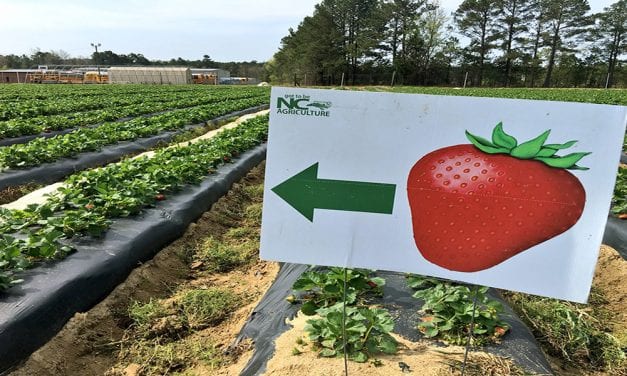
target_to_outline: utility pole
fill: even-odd
[[[98,83],[100,83],[102,82],[101,77],[101,73],[99,65],[97,59],[93,59],[96,60],[96,64],[98,73]],[[98,57],[98,47],[102,46],[101,45],[100,43],[91,43],[91,46],[95,48],[95,57]]]

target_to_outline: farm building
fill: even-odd
[[[108,78],[110,83],[125,83],[148,84],[188,84],[192,82],[191,72],[189,68],[177,67],[110,67],[108,70]]]
[[[230,77],[230,72],[226,70],[211,68],[213,69],[208,69],[192,68],[191,71],[193,83],[204,84],[219,84],[223,80]]]
[[[259,83],[259,81],[257,78],[247,77],[226,77],[228,78],[221,79],[220,82],[221,84],[236,85],[255,85]]]
[[[28,75],[39,71],[36,69],[8,69],[6,70],[0,70],[0,83],[22,83],[26,82],[27,76]]]

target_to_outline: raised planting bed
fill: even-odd
[[[150,258],[164,246],[180,236],[189,224],[207,210],[231,185],[265,157],[265,146],[261,145],[267,130],[267,119],[253,119],[231,130],[225,130],[210,140],[197,142],[189,146],[163,150],[151,158],[138,158],[79,174],[70,178],[63,189],[46,203],[23,211],[2,211],[2,229],[4,234],[18,230],[11,236],[4,235],[2,279],[5,288],[9,287],[0,297],[0,333],[13,341],[3,341],[0,347],[0,367],[3,371],[14,365],[48,340],[74,313],[88,309],[105,296],[140,262]],[[98,238],[81,235],[86,233],[104,233]],[[22,270],[28,266],[37,268]]]
[[[210,119],[201,123],[185,125],[178,129],[170,130],[128,141],[122,141],[112,145],[97,147],[95,151],[82,152],[72,158],[64,157],[52,162],[44,163],[29,168],[19,169],[8,169],[0,174],[0,190],[10,187],[33,183],[42,184],[48,184],[56,182],[72,173],[94,167],[105,165],[119,160],[126,156],[146,151],[156,146],[170,142],[178,135],[184,132],[204,127],[208,125],[214,126],[228,119],[239,116],[260,111],[266,109],[268,105],[260,105],[224,114]],[[206,116],[214,116],[221,113],[217,111],[212,114],[202,113]],[[236,107],[227,106],[221,109],[225,111]],[[19,145],[15,145],[15,149],[19,149]],[[156,126],[161,126],[157,122]]]
[[[427,345],[427,337],[435,340],[429,345],[446,351],[448,345],[440,339],[445,337],[457,353],[465,342],[471,312],[465,308],[472,307],[471,288],[428,278],[435,285],[440,314],[447,309],[461,318],[450,328],[452,336],[439,336],[427,323],[434,324],[434,302],[415,298],[412,286],[426,292],[427,286],[417,287],[402,273],[347,270],[347,321],[348,357],[363,374],[370,367],[373,373],[377,372],[373,362],[387,366],[380,374],[391,374],[390,369],[404,372],[396,363],[404,362],[410,371],[419,372],[417,365],[421,356],[420,352],[400,351],[400,347],[411,348],[413,343]],[[320,367],[328,370],[341,368],[343,341],[341,326],[344,276],[341,268],[322,269],[292,264],[284,264],[275,282],[263,298],[240,333],[236,344],[250,338],[255,345],[255,352],[240,374],[245,375],[259,375],[266,371],[281,375],[286,374],[290,365],[301,363],[300,370],[311,366],[312,356],[327,358]],[[537,374],[549,374],[552,370],[530,331],[494,290],[479,303],[473,350],[513,360],[518,369]],[[295,320],[297,328],[292,329],[285,319],[292,320],[299,310],[300,319]],[[286,347],[284,337],[296,338],[292,349]],[[442,294],[442,285],[455,292]],[[299,359],[300,352],[307,353],[306,359]],[[459,295],[459,289],[466,289],[467,295]],[[487,313],[496,307],[500,307],[498,313]],[[440,322],[440,331],[444,334],[444,322]],[[281,358],[291,352],[292,359]],[[289,334],[287,330],[303,332]],[[308,323],[302,328],[303,319]],[[283,348],[277,350],[276,343]],[[450,355],[451,362],[456,356]]]
[[[182,92],[156,92],[149,95],[139,96],[135,94],[129,96],[128,102],[122,104],[108,101],[104,101],[101,107],[94,110],[54,115],[44,115],[32,118],[18,118],[0,122],[0,146],[5,146],[27,142],[38,137],[51,137],[71,132],[74,128],[86,126],[97,126],[106,121],[125,121],[140,115],[156,115],[166,111],[220,102],[226,100],[252,98],[263,94],[268,91],[255,88],[246,88],[238,90],[225,90],[221,88],[200,92],[196,91]]]
[[[612,203],[612,207],[605,230],[603,239],[603,243],[608,245],[617,250],[622,257],[627,260],[627,168],[621,165],[618,169],[617,178]]]
[[[267,88],[248,87],[243,88],[178,85],[169,86],[163,85],[100,85],[96,86],[56,85],[18,85],[13,88],[4,84],[0,93],[13,92],[19,95],[13,99],[0,102],[0,121],[41,117],[42,116],[83,112],[109,107],[113,105],[121,106],[135,102],[139,99],[157,96],[203,96],[210,92],[225,93],[241,90],[246,91],[268,92]]]
[[[232,112],[267,104],[267,96],[262,96],[254,98],[227,100],[207,105],[186,109],[175,110],[151,117],[142,117],[123,122],[116,122],[106,123],[96,128],[82,128],[61,136],[50,138],[39,138],[27,143],[0,148],[0,168],[5,169],[25,168],[51,162],[64,158],[71,158],[83,152],[97,151],[105,146],[155,135],[163,132],[179,130],[185,126],[228,114]]]

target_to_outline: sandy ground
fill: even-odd
[[[325,376],[344,376],[344,359],[319,357],[307,340],[303,329],[309,317],[300,314],[289,323],[294,327],[279,337],[276,342],[277,351],[274,356],[268,363],[267,371],[263,375],[281,376],[296,375]],[[436,348],[420,342],[416,343],[394,336],[399,342],[399,352],[394,355],[381,355],[376,357],[381,363],[376,365],[371,361],[364,363],[348,362],[348,370],[351,375],[397,375],[402,372],[398,362],[403,362],[409,366],[410,373],[429,376],[447,375],[450,368],[449,363],[452,359],[463,360],[464,348],[455,346],[444,348]],[[302,353],[298,355],[293,355],[292,351],[296,348]],[[305,345],[297,345],[298,339],[305,340]]]
[[[146,300],[150,297],[162,297],[170,291],[165,286],[187,283],[191,272],[179,256],[185,247],[203,237],[215,226],[207,222],[211,215],[205,215],[198,223],[190,227],[186,235],[157,255],[154,259],[135,270],[126,282],[119,286],[108,298],[88,312],[77,314],[55,338],[32,356],[22,368],[11,374],[17,376],[36,375],[40,376],[101,375],[118,361],[116,344],[123,336],[126,323],[122,321],[126,307],[133,300]],[[414,375],[452,375],[450,363],[454,360],[462,360],[464,348],[454,346],[443,348],[428,346],[426,342],[414,343],[397,336],[400,345],[398,354],[377,356],[382,366],[376,366],[371,362],[360,364],[348,362],[349,375],[397,375],[402,373],[398,362],[406,363]],[[315,376],[343,375],[344,364],[342,359],[318,358],[310,346],[297,344],[298,337],[307,340],[302,329],[307,318],[298,316],[291,323],[294,328],[281,335],[277,341],[277,351],[269,362],[265,375],[282,376],[308,375]],[[204,334],[222,342],[225,347],[232,343],[260,296],[271,283],[278,269],[275,263],[259,262],[246,271],[236,271],[226,275],[194,280],[193,285],[229,286],[244,290],[254,285],[256,299],[252,299],[221,325]],[[624,331],[627,324],[627,286],[621,282],[627,279],[627,264],[613,248],[602,246],[594,285],[605,292],[609,292],[607,308],[616,314],[615,325]],[[238,375],[252,354],[252,348],[244,347],[242,353],[233,364],[221,369],[208,369],[198,365],[194,370],[194,375]],[[484,367],[493,367],[493,375],[503,375],[509,364],[487,354],[475,353],[470,360]],[[594,373],[559,367],[555,370],[561,375],[610,375],[602,373]],[[133,371],[138,365],[130,364],[128,376],[139,375]],[[297,347],[301,353],[297,356],[291,353]]]
[[[247,296],[246,303],[231,314],[230,318],[218,326],[192,334],[216,342],[220,348],[229,348],[264,292],[271,284],[278,270],[278,264],[259,261],[249,267],[221,275],[200,275],[184,259],[188,249],[209,236],[225,232],[228,228],[219,218],[216,210],[229,208],[234,197],[227,195],[197,222],[191,225],[185,235],[166,248],[153,259],[138,268],[102,302],[88,312],[76,314],[56,337],[30,357],[21,368],[11,374],[15,376],[47,376],[102,375],[116,364],[124,366],[126,376],[141,376],[140,365],[120,363],[119,355],[128,323],[127,307],[134,300],[147,301],[152,298],[162,298],[185,286],[218,286],[229,287]],[[402,373],[398,362],[405,362],[414,375],[452,375],[450,363],[463,358],[463,348],[453,346],[445,348],[431,346],[424,342],[413,343],[397,336],[400,346],[399,354],[376,357],[382,364],[348,362],[350,375],[397,375]],[[308,375],[315,376],[343,375],[344,364],[342,359],[319,358],[309,345],[298,344],[306,339],[302,329],[307,318],[298,316],[290,323],[295,327],[279,337],[275,355],[269,361],[265,375],[282,376]],[[602,245],[593,285],[608,297],[606,308],[613,313],[615,333],[627,333],[627,264],[614,249]],[[245,342],[238,350],[238,355],[233,362],[219,369],[207,368],[200,363],[188,370],[190,375],[239,375],[252,353],[252,346]],[[480,364],[476,374],[508,375],[509,364],[504,360],[486,354],[474,353],[471,359],[472,364]],[[563,368],[554,362],[558,375],[608,375]],[[257,184],[263,181],[263,168],[256,168],[244,179],[245,183]],[[300,355],[293,355],[293,348],[298,348]]]

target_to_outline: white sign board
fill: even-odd
[[[268,260],[416,273],[580,302],[587,300],[611,199],[625,128],[627,108],[618,106],[522,100],[284,88],[273,88],[272,95],[261,239],[261,257]]]

